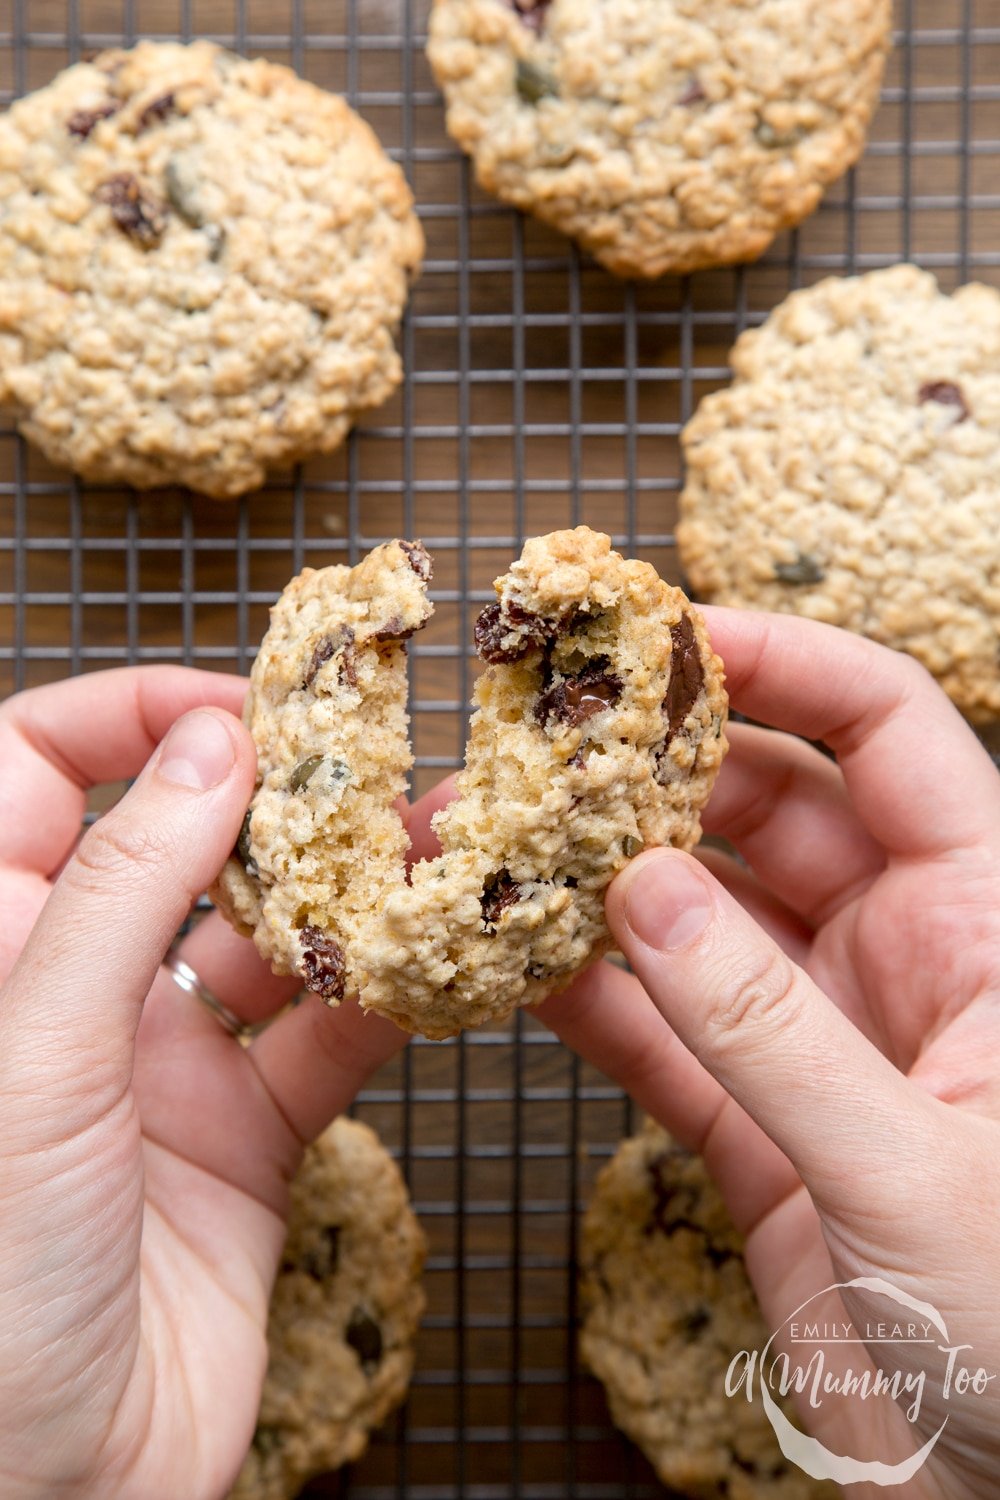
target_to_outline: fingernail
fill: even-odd
[[[693,942],[705,929],[712,914],[711,897],[696,865],[679,854],[664,852],[653,858],[646,858],[630,870],[624,898],[624,915],[629,927],[638,939],[649,947],[662,951],[675,951]]]
[[[186,715],[173,725],[162,744],[156,769],[160,777],[173,784],[203,791],[218,785],[227,776],[235,761],[235,745],[223,724],[213,714],[203,711],[194,711]]]

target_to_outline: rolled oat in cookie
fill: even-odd
[[[733,386],[705,398],[683,434],[687,474],[677,535],[683,562],[694,587],[708,602],[799,614],[855,631],[916,657],[972,721],[1000,718],[1000,541],[996,526],[1000,464],[1000,293],[973,283],[945,296],[929,274],[905,264],[853,278],[830,278],[786,298],[762,327],[743,334],[732,352]]]
[[[260,486],[268,469],[337,447],[360,412],[384,402],[402,378],[393,336],[424,247],[409,188],[371,130],[344,102],[278,65],[235,56],[204,40],[187,45],[145,42],[73,66],[0,116],[0,401],[49,459],[95,479],[123,481],[141,488],[178,483],[221,498]]]
[[[340,1117],[307,1151],[292,1186],[289,1224],[268,1318],[269,1361],[253,1443],[230,1500],[293,1500],[307,1479],[360,1458],[370,1433],[405,1396],[413,1364],[413,1344],[426,1300],[420,1282],[426,1246],[397,1167],[368,1126]]]
[[[404,791],[412,757],[407,738],[405,639],[423,626],[432,611],[426,592],[431,560],[420,543],[394,541],[375,549],[356,568],[305,569],[286,589],[271,612],[271,624],[254,665],[243,717],[258,749],[258,784],[239,840],[211,895],[234,924],[249,934],[276,972],[299,975],[310,989],[332,1004],[359,985],[357,932],[364,921],[392,888],[405,886],[404,856],[409,843],[394,802]]]
[[[262,784],[252,804],[248,832],[220,879],[219,901],[279,971],[297,973],[330,1002],[357,988],[363,1006],[433,1038],[504,1017],[560,988],[611,945],[602,903],[609,880],[641,849],[658,845],[691,848],[700,836],[700,815],[726,750],[722,663],[713,655],[703,623],[680,591],[663,583],[649,564],[621,559],[605,536],[580,527],[530,540],[478,620],[474,638],[487,668],[476,683],[470,739],[454,802],[433,820],[443,852],[403,873],[405,834],[392,804],[408,768],[401,655],[392,684],[378,676],[378,631],[368,637],[364,676],[352,687],[335,652],[314,682],[310,665],[344,626],[340,589],[376,591],[384,613],[398,618],[399,579],[422,601],[423,578],[406,565],[399,542],[377,551],[352,574],[334,569],[294,581],[279,604],[253,673],[246,717],[259,749]],[[353,779],[336,795],[310,776],[303,793],[290,784],[320,755],[349,762]],[[304,593],[317,608],[303,621],[298,601]],[[350,648],[355,658],[363,637],[357,629]]]
[[[823,191],[861,155],[891,42],[892,0],[434,0],[427,53],[445,97],[449,132],[472,158],[483,187],[580,241],[607,268],[620,275],[650,277],[753,258],[761,254],[779,231],[798,223],[817,206]]]
[[[361,936],[365,967],[361,1003],[426,1036],[442,1036],[507,1015],[515,1006],[541,1001],[611,946],[603,907],[605,887],[638,849],[667,844],[690,849],[700,836],[699,817],[725,752],[724,726],[727,707],[721,663],[713,654],[703,624],[681,592],[663,583],[649,564],[621,559],[605,536],[582,527],[529,540],[519,561],[496,584],[497,600],[483,611],[476,626],[476,648],[488,667],[478,681],[465,766],[456,778],[457,799],[434,819],[443,854],[413,867],[411,884],[388,892]]]
[[[742,1351],[762,1351],[769,1337],[743,1263],[743,1242],[701,1160],[675,1145],[660,1127],[648,1121],[641,1133],[623,1142],[599,1177],[584,1220],[582,1244],[583,1357],[605,1387],[614,1422],[642,1449],[673,1494],[720,1500],[836,1500],[837,1488],[814,1480],[784,1458],[760,1402],[726,1395],[725,1380],[730,1361]]]

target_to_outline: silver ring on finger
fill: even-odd
[[[193,996],[209,1011],[224,1030],[243,1045],[247,1045],[253,1034],[253,1028],[238,1017],[208,989],[196,972],[178,953],[176,942],[168,952],[164,960],[164,965],[173,981],[181,990]]]

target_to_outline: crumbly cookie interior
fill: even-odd
[[[610,945],[602,901],[608,882],[640,849],[666,844],[689,849],[700,837],[700,814],[726,749],[724,678],[701,621],[681,592],[663,583],[648,564],[621,559],[606,537],[582,527],[529,541],[477,624],[477,648],[487,667],[478,681],[465,766],[457,778],[457,799],[434,820],[443,853],[404,872],[405,832],[392,804],[411,761],[405,737],[405,677],[398,635],[384,642],[386,614],[409,634],[431,609],[411,559],[427,557],[418,543],[397,543],[376,550],[352,575],[334,569],[295,580],[279,603],[253,673],[247,718],[260,752],[262,782],[249,814],[247,860],[231,859],[220,881],[219,901],[280,971],[297,973],[329,1002],[356,988],[363,1005],[432,1038],[498,1018],[559,988]],[[345,683],[342,648],[336,648],[314,677],[308,667],[319,642],[337,639],[360,593],[383,622],[373,635],[354,625],[355,684]]]

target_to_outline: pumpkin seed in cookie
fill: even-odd
[[[534,106],[547,97],[558,97],[559,90],[555,79],[550,72],[525,59],[519,59],[517,63],[515,83],[518,94],[525,103]]]

